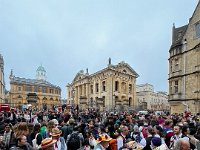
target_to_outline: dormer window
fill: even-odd
[[[195,26],[196,38],[200,38],[200,22],[199,22],[195,24]]]

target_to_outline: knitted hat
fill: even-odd
[[[152,138],[151,142],[153,146],[157,147],[161,145],[162,144],[161,139],[162,138],[157,137],[153,137],[155,138]]]

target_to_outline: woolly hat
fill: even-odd
[[[161,139],[162,138],[155,137],[153,138],[152,138],[151,142],[153,146],[157,147],[161,145],[162,144]]]

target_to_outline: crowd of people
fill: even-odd
[[[62,111],[57,111],[53,109],[46,111],[35,111],[31,109],[27,109],[23,111],[17,111],[12,110],[9,112],[0,112],[0,149],[3,150],[124,150],[168,150],[200,150],[200,114],[192,114],[188,112],[180,114],[173,114],[167,113],[156,115],[152,111],[147,114],[141,114],[137,112],[109,112],[89,111],[89,110],[82,112],[72,111],[64,108]]]

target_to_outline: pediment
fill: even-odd
[[[83,70],[82,70],[78,72],[75,77],[73,81],[74,82],[82,79],[86,77],[86,75],[85,75]]]
[[[115,70],[123,73],[133,75],[131,76],[139,77],[139,76],[136,72],[129,64],[122,62],[117,65],[116,66]]]

